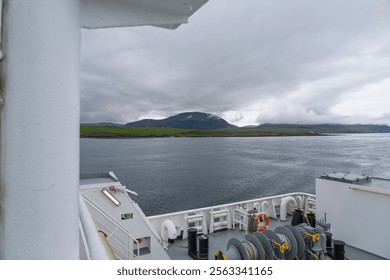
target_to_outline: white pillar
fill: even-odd
[[[1,88],[5,103],[1,106],[1,149],[0,230],[0,259],[78,259],[79,236],[78,229],[79,143],[79,115],[80,107],[79,84],[79,59],[80,37],[79,0],[13,0],[4,2],[3,39],[2,45],[4,56],[2,63]]]

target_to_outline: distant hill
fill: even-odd
[[[360,124],[351,125],[337,124],[271,124],[267,123],[258,125],[250,125],[242,127],[238,127],[229,123],[223,119],[216,115],[198,112],[186,112],[160,120],[152,119],[145,119],[134,122],[130,122],[124,125],[110,122],[88,123],[82,123],[81,127],[124,127],[147,128],[171,128],[180,129],[203,130],[227,130],[236,129],[242,131],[247,131],[247,135],[252,135],[256,131],[261,135],[266,134],[266,135],[274,133],[284,133],[302,135],[306,135],[333,133],[390,133],[390,126],[386,125]]]
[[[138,127],[177,128],[187,129],[208,130],[229,129],[238,127],[229,123],[223,119],[216,115],[198,112],[185,112],[162,120],[146,119],[134,122],[129,122],[123,126],[130,127]]]
[[[368,125],[362,124],[351,125],[333,124],[321,124],[311,125],[289,124],[261,124],[255,128],[257,129],[266,130],[282,129],[291,130],[304,130],[311,131],[317,133],[390,133],[390,126],[384,125],[374,125],[366,124]]]
[[[101,122],[97,123],[81,123],[81,126],[98,126],[102,127],[107,126],[116,127],[120,127],[124,125],[122,124],[120,124],[108,122]]]

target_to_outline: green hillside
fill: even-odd
[[[305,135],[314,135],[312,133],[305,131],[282,129],[256,130],[258,129],[238,129],[216,130],[196,130],[186,129],[164,128],[158,128],[118,127],[93,126],[80,126],[80,136],[84,138],[88,137],[95,138],[131,138],[154,137],[248,137],[271,136],[282,136]]]

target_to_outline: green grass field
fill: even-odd
[[[283,136],[306,135],[314,135],[307,131],[292,129],[274,129],[266,130],[250,129],[246,130],[240,129],[218,130],[197,130],[185,129],[163,128],[145,128],[123,127],[90,126],[80,126],[80,136],[84,138],[88,137],[93,138],[129,138],[164,137],[249,137],[272,136]]]

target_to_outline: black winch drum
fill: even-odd
[[[310,226],[314,228],[316,227],[316,220],[315,213],[307,213],[307,219]]]
[[[329,232],[325,232],[326,238],[326,247],[328,248],[332,248],[333,244],[332,246],[332,236],[333,234]]]
[[[197,229],[195,228],[189,228],[188,231],[188,253],[191,257],[191,255],[196,255],[197,253]]]
[[[199,259],[204,260],[208,260],[209,258],[209,238],[203,235],[199,237]]]
[[[298,209],[294,209],[296,210],[294,211],[292,220],[291,225],[295,226],[300,224],[303,223],[303,217],[304,219],[303,212],[303,211],[304,210],[296,208]]]
[[[334,260],[344,260],[345,258],[345,242],[339,240],[335,240],[333,241],[334,249]]]

